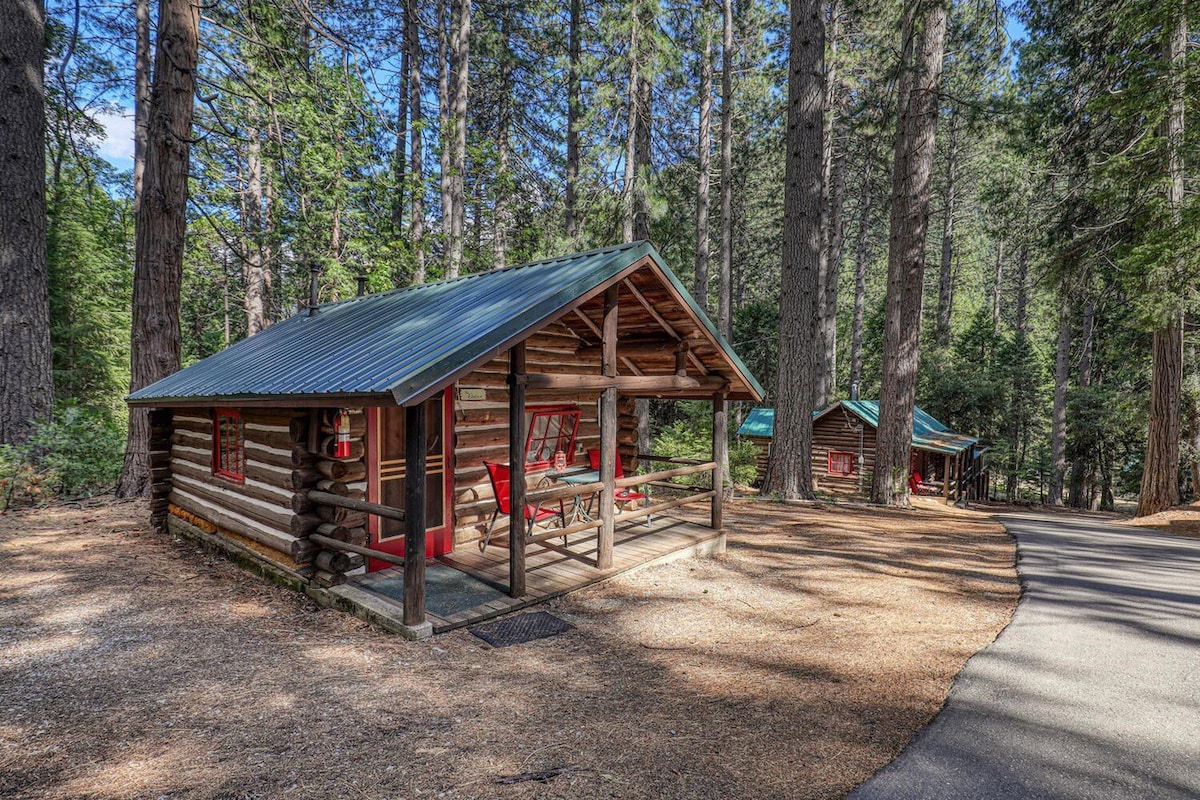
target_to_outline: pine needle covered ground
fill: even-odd
[[[494,651],[463,630],[413,645],[246,573],[221,558],[148,530],[144,505],[103,503],[0,515],[0,795],[9,797],[724,798],[839,797],[889,761],[940,707],[956,671],[1006,625],[1018,596],[1012,542],[1000,527],[980,515],[934,507],[910,511],[739,502],[729,507],[730,547],[724,558],[678,562],[626,576],[556,602],[550,609],[578,626],[564,636]]]

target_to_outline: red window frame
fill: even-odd
[[[827,468],[827,472],[832,475],[851,475],[854,471],[854,454],[850,452],[840,451],[831,451],[828,453]]]
[[[242,484],[245,479],[245,432],[240,410],[219,408],[214,410],[213,419],[213,441],[212,464],[213,474]]]
[[[575,455],[575,447],[581,415],[580,409],[576,406],[548,406],[532,408],[527,428],[527,435],[524,452],[527,471],[537,471],[549,468],[554,452],[560,448],[564,451],[568,465],[574,463]],[[551,437],[549,424],[542,436],[534,437],[538,418],[559,417],[564,418]],[[549,446],[548,457],[537,457],[546,453]],[[537,451],[533,451],[534,442],[538,443]],[[531,453],[536,455],[531,461]]]

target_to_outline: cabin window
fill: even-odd
[[[245,463],[244,426],[239,411],[230,409],[217,409],[214,416],[213,437],[213,470],[214,474],[236,481],[244,481]]]
[[[554,453],[561,450],[565,454],[568,465],[574,462],[575,442],[580,420],[580,410],[574,407],[560,407],[534,410],[530,418],[525,453],[526,468],[537,470],[547,468],[553,460]]]
[[[854,466],[854,457],[853,453],[847,452],[830,451],[828,455],[828,473],[832,475],[849,475],[853,474]]]

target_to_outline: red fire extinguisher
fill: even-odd
[[[339,412],[335,418],[334,425],[336,438],[335,443],[334,456],[340,458],[346,458],[350,457],[350,434],[351,428],[349,415],[343,412]]]

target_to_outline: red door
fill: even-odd
[[[452,416],[451,395],[449,391],[426,403],[427,433],[426,472],[426,557],[433,557],[450,552],[453,544],[452,518],[450,505],[452,474],[446,444],[449,438]],[[368,408],[367,426],[368,496],[369,501],[397,508],[405,508],[406,467],[405,458],[405,409],[398,407]],[[370,547],[396,555],[404,556],[404,522],[369,516]],[[375,571],[393,566],[383,561],[369,559],[368,570]]]

